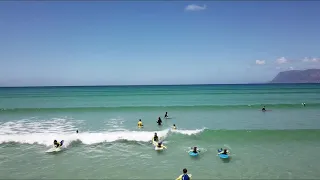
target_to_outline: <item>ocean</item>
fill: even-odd
[[[83,87],[36,87],[0,88],[0,179],[174,179],[181,175],[183,168],[187,168],[193,179],[318,179],[320,175],[320,140],[320,84],[254,84],[252,85],[193,85],[159,86],[105,86]],[[150,142],[156,131],[163,140],[168,149],[156,152]],[[46,153],[52,146],[54,140],[64,140],[64,149],[56,153]],[[217,155],[218,148],[229,148],[232,157],[228,160],[221,160]],[[190,157],[187,152],[196,145],[201,151],[198,157]],[[137,123],[140,118],[145,128],[137,129]],[[163,125],[159,127],[156,122],[158,117],[162,117]],[[165,112],[168,112],[170,119],[163,119]],[[177,130],[170,130],[173,124],[177,125]],[[267,112],[261,112],[262,106],[266,106]]]

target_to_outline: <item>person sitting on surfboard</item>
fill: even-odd
[[[262,111],[266,111],[265,106],[262,108]]]
[[[155,142],[158,142],[159,139],[156,132],[153,139]]]
[[[139,119],[138,123],[138,127],[143,127],[143,125],[141,119]]]
[[[221,147],[219,154],[223,154],[227,155],[229,153],[227,149],[222,150],[222,149]]]
[[[199,152],[197,148],[198,147],[193,147],[193,151],[191,152],[196,153],[198,153]]]
[[[174,123],[172,129],[176,129],[176,125]]]
[[[191,180],[191,175],[189,175],[187,174],[187,170],[185,167],[183,170],[183,174],[179,176],[176,180]]]
[[[58,142],[56,141],[58,140],[54,140],[54,146],[57,148],[60,146],[62,145]]]
[[[167,118],[168,118],[168,116],[167,112],[166,112],[164,117]]]
[[[157,122],[159,126],[160,124],[161,126],[162,121],[160,117],[159,117]]]

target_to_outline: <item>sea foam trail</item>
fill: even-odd
[[[12,142],[20,143],[33,144],[40,144],[48,146],[52,146],[54,138],[59,141],[64,140],[66,146],[70,145],[71,142],[76,141],[80,141],[84,144],[95,144],[105,142],[113,142],[121,140],[133,141],[142,142],[147,142],[151,140],[155,132],[157,132],[158,136],[163,139],[167,136],[169,130],[165,130],[161,131],[132,131],[100,132],[85,132],[76,134],[76,133],[55,134],[51,133],[42,133],[20,134],[16,134],[0,135],[0,144]]]
[[[203,129],[189,130],[182,130],[176,129],[178,130],[172,130],[173,133],[177,133],[187,135],[193,135],[198,134],[204,131],[206,128],[201,128]]]
[[[159,131],[130,131],[126,130],[118,131],[94,132],[72,133],[64,133],[60,134],[56,133],[41,133],[19,134],[14,134],[0,135],[0,144],[12,142],[24,144],[39,144],[47,146],[52,146],[53,140],[55,139],[59,141],[64,140],[66,147],[75,141],[80,141],[84,144],[90,145],[91,144],[96,144],[106,142],[113,142],[123,140],[130,141],[143,142],[147,142],[151,140],[155,132],[157,133],[160,139],[165,139],[169,135],[170,129]],[[185,135],[189,135],[201,133],[205,129],[199,129],[195,130],[175,130],[171,132]]]

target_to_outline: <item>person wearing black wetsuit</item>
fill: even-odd
[[[266,111],[265,106],[262,108],[262,111]]]
[[[154,140],[156,142],[158,142],[159,139],[156,132],[154,135],[153,141]]]
[[[162,124],[162,121],[160,117],[159,117],[157,122],[159,126]]]
[[[164,117],[167,118],[168,118],[168,113],[166,112]]]

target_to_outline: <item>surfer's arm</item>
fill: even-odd
[[[177,178],[175,179],[177,180],[182,180],[182,175],[181,175]]]
[[[162,147],[166,149],[167,149],[167,147],[163,145]]]

